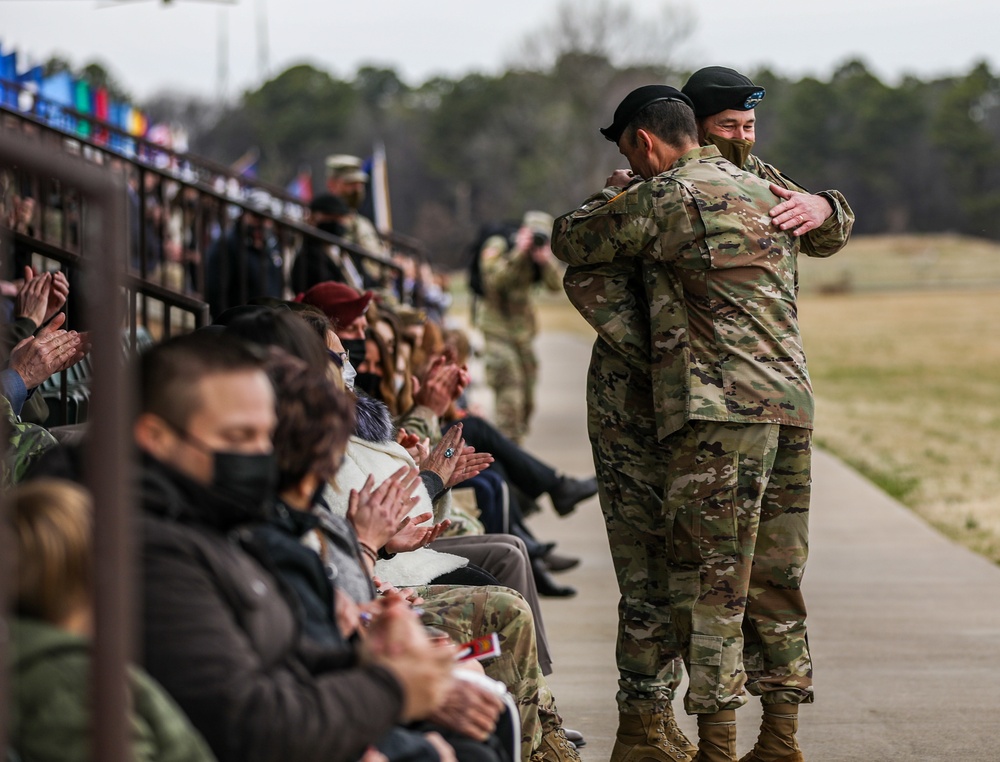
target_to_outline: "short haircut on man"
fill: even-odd
[[[139,413],[153,413],[176,428],[184,429],[201,404],[197,391],[198,383],[207,376],[252,371],[263,371],[265,357],[261,351],[227,332],[202,330],[168,340],[151,348],[140,356]]]
[[[624,136],[629,145],[635,145],[637,132],[640,128],[659,138],[671,146],[678,147],[691,141],[697,142],[697,127],[693,110],[684,103],[670,100],[652,102],[636,113],[624,132]]]

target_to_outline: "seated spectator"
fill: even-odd
[[[368,607],[375,591],[370,577],[376,566],[374,548],[391,547],[405,504],[398,498],[409,493],[402,484],[385,482],[376,490],[352,491],[347,521],[327,513],[319,489],[327,479],[337,481],[338,450],[345,450],[348,418],[347,395],[337,395],[329,381],[310,373],[306,365],[286,358],[274,358],[269,366],[277,397],[278,425],[273,439],[279,467],[279,512],[267,533],[272,553],[302,599],[307,631],[334,644],[357,628],[357,622],[345,624],[343,633],[333,626],[333,595],[318,555],[297,544],[299,538],[324,555],[324,562],[333,566],[338,595],[351,595],[353,603]],[[524,760],[534,751],[552,762],[578,759],[566,742],[552,696],[539,672],[530,610],[518,595],[501,587],[477,588],[435,586],[421,603],[425,619],[461,637],[460,642],[496,631],[501,639],[502,658],[487,662],[487,673],[506,683],[517,698],[522,714]],[[458,732],[484,739],[490,703],[468,684],[455,685],[448,710],[431,716],[438,730],[448,733]],[[350,613],[340,612],[340,621],[350,620]]]
[[[593,478],[580,480],[559,473],[504,437],[484,419],[468,416],[462,419],[471,436],[466,436],[467,442],[479,451],[494,454],[492,447],[497,446],[503,453],[501,476],[532,500],[548,492],[557,511],[562,515],[570,513],[579,502],[596,494],[596,482]],[[442,421],[469,382],[469,372],[443,356],[428,358],[429,366],[417,383],[414,406],[397,418],[397,425],[408,433],[436,444],[449,424]],[[368,323],[366,316],[373,295],[370,291],[363,294],[343,284],[325,283],[313,287],[301,297],[300,302],[318,307],[330,318],[338,335],[352,358],[365,357],[368,353],[366,338]],[[576,591],[558,585],[544,576],[546,570],[543,564],[535,564],[535,574],[539,587],[555,595],[570,595]],[[552,552],[552,545],[539,543],[525,530],[521,537],[540,558]]]
[[[395,725],[427,717],[443,702],[451,682],[452,651],[434,647],[403,598],[392,595],[381,597],[357,656],[335,649],[323,648],[301,638],[295,610],[261,560],[263,552],[246,528],[263,521],[276,485],[271,435],[275,425],[274,396],[259,355],[229,335],[200,331],[162,343],[142,355],[138,414],[132,432],[143,455],[141,533],[143,649],[146,667],[180,704],[222,762],[295,762],[320,759],[326,762],[350,762]]]
[[[281,575],[294,591],[302,604],[304,632],[316,641],[342,648],[347,636],[365,637],[367,630],[356,621],[341,632],[334,611],[334,595],[343,595],[339,574],[329,579],[324,562],[313,548],[300,542],[308,537],[323,545],[322,536],[316,534],[321,520],[311,512],[326,481],[335,477],[353,422],[351,396],[337,391],[330,380],[311,372],[307,365],[278,350],[273,350],[268,369],[276,390],[278,424],[274,436],[275,454],[279,468],[279,499],[272,521],[254,530]],[[450,709],[433,714],[431,724],[412,727],[419,735],[398,728],[375,744],[391,760],[398,758],[400,743],[406,748],[439,742],[438,738],[428,739],[426,733],[435,733],[454,747],[459,760],[485,760],[495,756],[481,744],[490,742],[502,703],[496,697],[468,683],[455,680],[445,705]],[[398,529],[412,483],[390,480],[373,492],[360,495],[352,519],[364,526],[367,532],[376,532],[377,539],[365,538],[379,546]]]
[[[55,480],[38,480],[20,487],[10,493],[12,523],[17,544],[14,605],[15,616],[11,621],[11,689],[10,744],[23,760],[34,762],[85,762],[92,758],[90,639],[93,630],[91,525],[93,511],[89,494],[73,483]],[[139,669],[129,670],[131,705],[129,728],[133,760],[207,762],[214,759],[208,747],[164,690]]]

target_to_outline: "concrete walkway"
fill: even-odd
[[[810,609],[810,631],[815,670],[816,703],[803,709],[800,736],[807,761],[818,762],[903,760],[1000,760],[1000,569],[934,532],[908,511],[828,454],[815,454],[810,563],[804,585]],[[556,660],[551,685],[568,726],[584,731],[589,743],[581,752],[584,762],[609,760],[617,723],[614,699],[617,676],[614,661],[617,590],[596,497],[562,520],[548,510],[529,519],[540,538],[559,540],[559,550],[583,558],[581,566],[559,578],[581,590],[573,599],[544,599],[544,610]],[[549,333],[538,340],[542,366],[538,411],[527,447],[560,469],[578,475],[593,473],[585,420],[585,376],[591,344],[579,336]],[[741,754],[753,744],[760,707],[753,701],[740,711],[739,746]],[[694,733],[694,722],[681,716],[684,731]]]

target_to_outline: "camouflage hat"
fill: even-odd
[[[703,118],[729,109],[747,111],[753,109],[765,97],[765,89],[753,83],[750,79],[730,68],[715,66],[700,69],[689,78],[681,91],[693,102],[696,118]]]
[[[533,233],[537,233],[547,237],[551,236],[554,220],[551,215],[543,211],[534,210],[525,212],[522,222],[522,226],[529,228]]]
[[[328,177],[335,178],[347,182],[367,182],[369,178],[368,174],[362,169],[362,160],[358,157],[350,155],[340,154],[327,157],[325,163]]]
[[[694,107],[688,97],[680,91],[673,87],[664,85],[646,85],[633,90],[624,98],[615,111],[613,122],[609,127],[600,129],[601,134],[610,141],[617,144],[628,125],[642,109],[653,103],[661,101],[671,101],[684,103],[690,107]]]

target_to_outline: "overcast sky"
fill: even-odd
[[[57,53],[77,66],[98,58],[140,99],[167,88],[214,96],[219,82],[220,28],[228,29],[228,94],[234,94],[261,81],[257,18],[267,18],[266,51],[272,75],[296,62],[307,61],[348,79],[364,63],[393,66],[409,84],[418,84],[434,74],[458,76],[471,71],[497,72],[513,59],[526,33],[553,20],[559,0],[236,0],[230,6],[204,0],[173,0],[167,6],[157,0],[0,0],[0,45],[38,63]],[[731,0],[628,0],[636,13],[655,17],[666,4],[684,8],[695,17],[695,31],[672,59],[691,68],[718,63],[746,70],[765,63],[784,76],[814,75],[825,78],[837,65],[855,56],[864,60],[876,74],[892,84],[907,72],[923,77],[965,73],[975,61],[986,59],[995,73],[1000,69],[1000,2],[996,0],[840,0],[834,3],[811,0],[761,0],[738,3]]]

